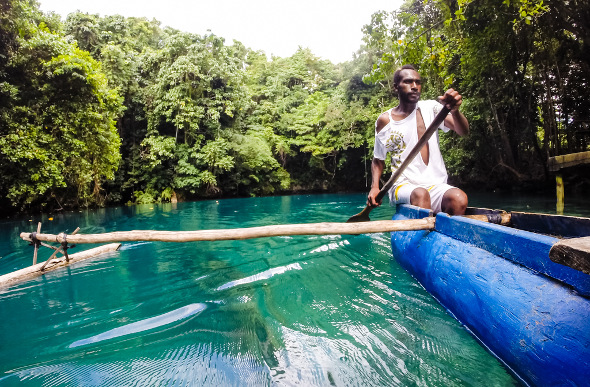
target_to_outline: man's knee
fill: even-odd
[[[444,195],[442,200],[441,207],[442,211],[451,215],[462,215],[464,214],[468,204],[468,198],[465,192],[457,188],[452,188],[447,191]]]
[[[429,192],[424,188],[417,188],[412,191],[410,198],[410,204],[423,208],[430,209],[431,207],[431,200]]]

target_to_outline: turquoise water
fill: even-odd
[[[510,386],[519,384],[495,357],[490,354],[391,258],[390,242],[387,234],[366,235],[279,237],[240,241],[177,243],[124,243],[120,251],[81,262],[0,291],[0,385],[66,386],[195,385],[284,385],[493,386]],[[32,262],[32,248],[18,238],[20,231],[32,231],[40,219],[45,233],[71,232],[79,226],[82,234],[140,229],[173,230],[221,229],[278,224],[344,221],[364,207],[365,194],[350,195],[310,195],[226,200],[113,208],[94,211],[47,216],[0,221],[0,275],[27,266]],[[488,196],[473,196],[471,204],[519,211],[519,204],[502,197],[497,206]],[[394,209],[384,206],[371,212],[372,219],[389,219]],[[581,200],[577,215],[589,215]],[[40,260],[50,255],[50,250],[41,249]]]

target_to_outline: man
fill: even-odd
[[[374,157],[372,163],[372,186],[366,203],[370,206],[381,205],[375,199],[380,190],[379,181],[385,167],[385,157],[389,151],[391,154],[393,171],[402,163],[424,133],[442,106],[436,101],[420,101],[421,89],[421,77],[412,65],[404,65],[394,73],[394,88],[398,95],[399,105],[381,114],[376,122]],[[438,136],[433,135],[415,158],[407,167],[389,191],[391,204],[409,203],[413,205],[432,210],[436,213],[443,211],[451,215],[460,215],[464,214],[468,201],[467,195],[462,190],[447,184],[447,172],[439,149]],[[439,100],[448,107],[451,111],[439,128],[445,131],[452,130],[461,136],[468,134],[469,128],[468,121],[459,110],[462,100],[461,94],[450,88]]]

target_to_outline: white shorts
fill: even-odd
[[[409,204],[411,193],[417,188],[424,188],[429,192],[431,200],[431,208],[435,214],[441,211],[442,200],[445,193],[450,189],[457,188],[448,184],[444,183],[432,185],[416,185],[406,182],[398,185],[394,185],[389,192],[390,201],[391,205],[400,204]]]

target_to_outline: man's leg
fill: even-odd
[[[441,207],[442,211],[450,215],[462,215],[464,214],[468,204],[468,198],[465,192],[458,188],[451,188],[444,193],[442,200]]]
[[[410,204],[423,208],[427,209],[431,209],[431,199],[430,194],[426,188],[418,187],[413,190],[410,196]]]

